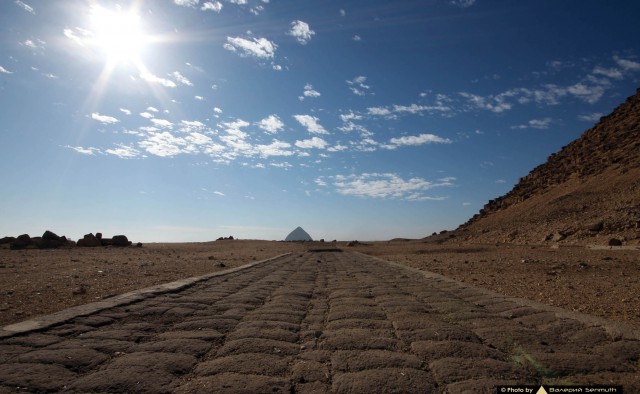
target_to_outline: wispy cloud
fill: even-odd
[[[218,195],[219,196],[225,196],[225,194],[219,191],[215,191],[211,193]]]
[[[530,120],[525,124],[513,126],[510,128],[515,129],[548,129],[551,123],[552,123],[552,119],[548,117],[540,119],[534,119]]]
[[[171,128],[173,127],[173,123],[168,120],[164,119],[152,118],[151,121],[153,124],[159,127],[164,128]]]
[[[397,138],[391,138],[389,143],[395,146],[417,146],[427,144],[448,144],[452,143],[452,140],[445,138],[440,137],[432,134],[422,134],[415,136],[405,136]]]
[[[318,134],[329,134],[329,132],[324,129],[324,127],[319,124],[319,118],[309,115],[294,115],[293,117],[311,133]]]
[[[27,4],[19,0],[16,0],[15,3],[16,4],[26,11],[32,14],[35,14],[35,12],[34,8]]]
[[[0,67],[0,73],[8,74],[12,74],[14,73],[1,66]]]
[[[116,118],[111,116],[103,115],[102,115],[97,112],[95,112],[91,114],[91,119],[95,120],[104,124],[111,124],[119,122],[120,121]]]
[[[470,7],[475,4],[476,0],[450,0],[449,3],[455,6],[462,8],[466,8]]]
[[[101,153],[100,149],[91,147],[86,147],[88,148],[78,146],[76,147],[70,146],[68,145],[64,148],[68,148],[73,150],[80,154],[93,156],[97,153]]]
[[[214,1],[216,2],[206,2],[202,4],[201,10],[206,11],[213,11],[218,13],[222,10],[223,6],[223,4],[218,1]]]
[[[116,156],[120,158],[132,158],[137,156],[141,153],[140,152],[134,148],[126,145],[120,144],[117,148],[109,149],[106,150],[105,153],[110,154]]]
[[[310,41],[312,37],[316,33],[310,29],[309,25],[305,22],[298,20],[295,21],[291,22],[291,30],[287,34],[292,36],[296,38],[296,39],[300,44],[305,45]]]
[[[174,0],[174,3],[177,5],[187,7],[195,7],[198,5],[199,1],[200,0]]]
[[[230,51],[235,52],[239,51],[240,56],[250,56],[262,59],[271,59],[274,57],[277,46],[276,44],[263,37],[259,38],[251,37],[247,39],[240,37],[227,37],[227,42],[224,46],[224,48]]]
[[[124,108],[119,108],[120,111],[127,115],[131,115],[133,113],[129,110]]]
[[[363,96],[367,94],[367,92],[371,87],[365,83],[368,77],[364,76],[358,76],[351,80],[347,80],[346,82],[350,90],[355,94],[359,96]]]
[[[439,200],[444,199],[441,197],[433,197],[427,196],[423,193],[434,188],[453,186],[455,179],[451,177],[438,180],[437,182],[431,182],[419,177],[404,179],[398,175],[393,173],[364,173],[357,175],[348,175],[322,176],[316,179],[316,185],[324,187],[333,187],[337,193],[351,196],[375,198],[388,199],[397,199],[414,201],[435,200]]]
[[[270,115],[257,123],[258,127],[265,131],[269,133],[274,134],[284,129],[284,124],[277,115]]]
[[[166,87],[174,88],[177,87],[176,83],[168,79],[162,78],[155,75],[147,71],[144,71],[139,74],[140,78],[148,82],[152,83],[156,83]]]
[[[597,122],[605,114],[598,112],[595,113],[582,115],[578,115],[578,119],[582,121],[591,122]]]
[[[187,86],[193,86],[193,83],[178,71],[176,71],[171,74],[179,83],[180,83]]]

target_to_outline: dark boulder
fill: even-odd
[[[599,221],[591,224],[587,226],[587,230],[593,232],[599,232],[603,230],[604,229],[604,225],[603,221]]]
[[[112,245],[116,247],[124,247],[129,246],[133,243],[124,235],[117,235],[112,238]]]
[[[23,234],[19,236],[11,243],[10,244],[10,249],[15,250],[22,249],[26,249],[31,243],[31,237],[27,234]]]
[[[94,247],[101,246],[101,241],[91,233],[89,234],[84,235],[83,239],[78,240],[77,242],[77,246],[84,247]]]
[[[17,239],[14,237],[10,236],[6,236],[2,238],[0,238],[0,245],[5,244],[9,244],[15,241]]]
[[[61,237],[54,233],[48,230],[46,230],[42,236],[43,241],[44,240],[51,241],[62,241]]]
[[[609,246],[621,246],[623,245],[622,241],[616,238],[611,238],[608,243]]]

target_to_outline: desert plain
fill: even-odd
[[[290,252],[302,252],[313,248],[334,247],[347,251],[362,253],[422,270],[437,273],[472,286],[486,289],[506,296],[522,298],[636,326],[640,325],[640,246],[613,247],[593,245],[560,245],[556,244],[532,245],[459,243],[452,241],[444,243],[427,238],[418,240],[401,240],[357,243],[350,247],[347,242],[328,243],[312,242],[303,243],[249,240],[230,240],[195,243],[147,243],[140,247],[117,248],[113,247],[10,250],[7,245],[0,249],[0,327],[71,307],[101,300],[131,291],[182,279],[224,270]]]

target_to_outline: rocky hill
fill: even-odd
[[[601,118],[595,126],[582,134],[579,138],[549,157],[547,162],[535,168],[505,195],[488,202],[480,212],[455,231],[455,238],[478,242],[505,242],[528,243],[555,242],[587,244],[607,244],[613,238],[628,244],[640,244],[640,88],[635,95],[630,97],[609,115]]]

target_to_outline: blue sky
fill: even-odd
[[[0,3],[0,165],[5,181],[0,189],[0,235],[41,234],[46,228],[77,239],[87,232],[124,233],[136,241],[204,241],[230,235],[242,238],[281,239],[300,225],[315,238],[377,240],[399,237],[420,237],[464,223],[490,199],[506,193],[523,176],[607,114],[640,86],[640,2],[558,1],[439,0],[405,1],[260,0],[68,1],[7,0]]]

